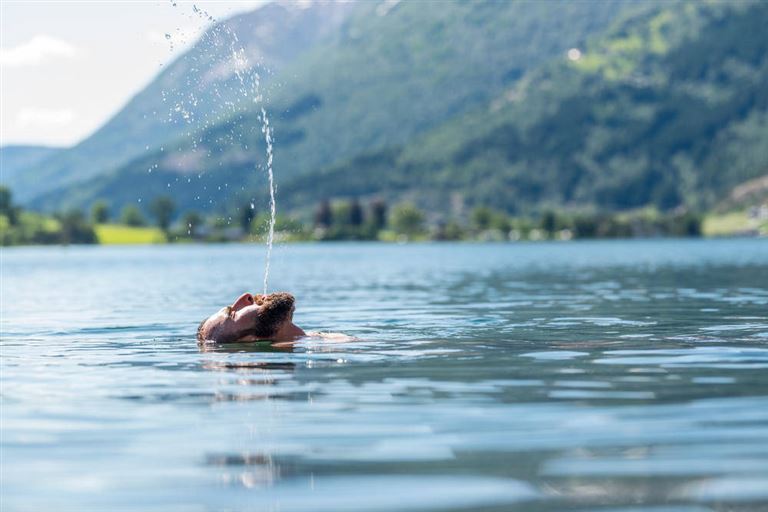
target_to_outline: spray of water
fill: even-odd
[[[264,279],[264,294],[267,294],[271,254],[274,238],[274,232],[276,213],[275,191],[274,187],[273,170],[272,164],[273,160],[273,146],[272,131],[266,111],[264,107],[261,108],[262,120],[262,130],[264,134],[267,151],[267,168],[270,196],[270,217],[268,233],[266,259]]]
[[[237,36],[227,24],[219,22],[205,10],[193,5],[193,12],[204,21],[212,24],[212,28],[203,34],[202,39],[213,46],[226,44],[222,39],[228,42],[232,69],[240,89],[240,98],[251,99],[260,106],[261,129],[266,146],[266,168],[268,179],[270,216],[267,239],[263,291],[267,294],[272,249],[274,241],[274,233],[276,214],[276,207],[273,168],[273,133],[260,91],[261,85],[260,76],[255,67],[250,65],[245,49],[240,43]],[[194,120],[194,114],[189,112],[189,107],[197,107],[197,98],[190,92],[188,96],[178,101],[173,109],[173,114],[180,114],[184,122],[191,124]],[[224,100],[222,106],[232,114],[238,114],[241,107],[236,101]],[[202,139],[192,141],[192,152],[196,151],[199,144],[203,143]],[[214,86],[213,91],[214,96],[223,100],[218,86]],[[207,128],[213,125],[212,119],[205,119],[201,128]],[[171,40],[171,36],[166,33],[166,39]],[[236,143],[235,139],[228,137],[232,143]],[[250,209],[256,208],[252,201]],[[176,3],[172,0],[172,5],[176,8]],[[171,41],[171,51],[173,51],[173,46]],[[194,63],[192,69],[197,69]],[[162,99],[165,101],[165,91]],[[192,137],[191,131],[187,134]]]

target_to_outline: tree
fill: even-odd
[[[381,199],[375,199],[369,204],[368,213],[365,217],[364,225],[359,230],[361,237],[367,239],[377,239],[380,232],[386,227],[387,215],[387,206],[385,201]]]
[[[197,228],[202,224],[203,220],[202,216],[198,212],[194,211],[188,211],[183,215],[182,220],[184,226],[186,226],[188,234],[194,237],[196,233]]]
[[[351,226],[357,227],[361,226],[364,221],[364,215],[362,207],[358,199],[354,198],[350,203],[349,208],[349,222]]]
[[[60,243],[65,244],[89,244],[96,243],[96,235],[91,225],[86,221],[86,217],[81,211],[73,209],[57,216],[61,226],[60,231]]]
[[[397,233],[404,234],[408,236],[412,236],[417,235],[423,232],[424,216],[423,212],[414,205],[410,203],[403,203],[398,205],[393,209],[391,223],[392,227]]]
[[[319,205],[315,213],[314,221],[315,227],[319,227],[328,228],[332,223],[333,218],[330,202],[329,200],[325,199]]]
[[[175,212],[175,204],[172,199],[166,196],[161,196],[154,199],[150,205],[150,210],[155,218],[157,225],[162,231],[167,232],[174,214]]]
[[[441,222],[437,227],[437,229],[434,234],[434,239],[441,241],[450,241],[461,240],[464,236],[463,230],[460,224],[454,219],[450,219],[446,222]]]
[[[13,205],[12,192],[7,186],[0,186],[0,214],[5,215],[8,219],[8,223],[12,226],[16,224],[18,219],[18,208]]]
[[[387,208],[386,202],[382,199],[376,199],[370,203],[370,222],[372,227],[375,232],[378,232],[386,226]]]
[[[664,230],[667,235],[691,237],[696,237],[701,235],[701,218],[697,215],[690,212],[679,214],[674,214],[667,217],[666,222],[666,226],[664,226]]]
[[[0,214],[7,214],[9,210],[13,207],[12,197],[12,193],[8,187],[4,186],[0,186]]]
[[[139,226],[146,226],[146,221],[144,217],[138,207],[134,205],[126,205],[123,209],[121,213],[121,223],[130,226],[138,227]]]
[[[596,236],[597,232],[597,218],[593,215],[579,215],[574,218],[574,238],[592,238]]]
[[[240,225],[244,233],[249,233],[251,229],[252,223],[255,217],[256,217],[256,213],[252,203],[249,202],[240,207],[239,218]]]
[[[503,233],[508,233],[512,228],[512,224],[511,220],[508,215],[500,211],[494,212],[494,214],[490,225],[491,229],[495,229],[500,231]]]
[[[488,207],[481,206],[474,209],[471,216],[472,218],[472,222],[479,231],[483,231],[489,229],[494,216],[493,214],[494,212]]]
[[[556,214],[552,211],[546,211],[543,215],[541,221],[541,229],[547,233],[551,237],[556,230],[558,220]]]
[[[350,203],[345,201],[336,201],[332,206],[332,225],[336,228],[344,228],[349,226],[351,217],[350,212],[351,212]]]
[[[110,214],[108,205],[105,200],[100,200],[95,202],[92,206],[91,211],[91,219],[93,223],[97,224],[101,224],[105,223],[109,220]]]

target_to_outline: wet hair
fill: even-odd
[[[242,337],[252,335],[258,338],[269,338],[276,334],[279,329],[285,321],[290,320],[293,312],[295,299],[291,294],[283,292],[278,292],[265,296],[261,295],[256,297],[256,303],[262,307],[256,318],[256,321],[253,327],[238,334]]]
[[[206,340],[203,337],[203,328],[207,319],[203,319],[198,326],[196,336],[198,343],[202,343]]]
[[[255,295],[255,303],[261,307],[253,326],[244,330],[227,336],[217,337],[215,341],[221,343],[231,343],[248,336],[253,336],[260,339],[269,339],[276,334],[284,322],[291,319],[294,308],[295,299],[291,294],[284,292],[278,292],[268,295]],[[200,344],[206,341],[203,336],[203,327],[207,319],[201,322],[197,331],[197,339]]]

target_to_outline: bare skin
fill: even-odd
[[[229,306],[224,307],[212,315],[201,324],[198,331],[198,342],[222,342],[271,340],[277,342],[294,340],[307,334],[293,323],[294,299],[292,295],[285,293],[278,293],[267,295],[253,295],[245,292]]]
[[[343,341],[352,340],[348,336],[340,334],[309,332],[309,334],[292,322],[295,308],[293,295],[283,292],[278,292],[266,295],[244,293],[234,301],[231,306],[225,306],[202,322],[199,327],[197,337],[199,343],[222,343],[260,341],[268,340],[276,345],[287,344],[306,336],[318,337],[330,340]]]

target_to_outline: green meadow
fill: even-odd
[[[167,242],[167,238],[163,232],[157,227],[137,227],[115,224],[99,224],[94,227],[98,243],[104,245],[154,244]]]

